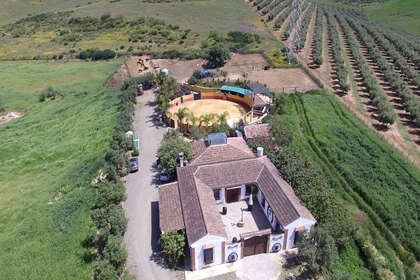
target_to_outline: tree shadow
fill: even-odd
[[[158,201],[152,201],[151,204],[151,241],[152,255],[148,258],[152,261],[164,268],[168,268],[168,263],[167,265],[166,259],[161,247],[158,242],[161,232],[160,233],[159,218],[159,206]]]

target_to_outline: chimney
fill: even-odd
[[[182,151],[180,154],[179,152],[179,157],[180,167],[184,167],[184,154]]]
[[[262,147],[258,147],[257,150],[257,157],[262,157],[263,155],[263,148]]]

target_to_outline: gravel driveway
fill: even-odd
[[[128,176],[126,185],[127,199],[123,206],[129,220],[128,224],[128,228],[124,238],[128,252],[128,259],[127,264],[129,271],[139,279],[157,279],[161,280],[170,279],[176,279],[175,273],[161,266],[161,259],[157,253],[158,248],[157,243],[159,228],[158,204],[157,177],[158,172],[155,169],[156,157],[156,153],[162,138],[167,129],[158,122],[157,106],[154,103],[154,95],[152,91],[146,91],[144,95],[138,98],[138,102],[136,111],[134,124],[135,134],[139,137],[140,141],[139,171]]]

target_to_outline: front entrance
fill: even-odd
[[[226,189],[225,194],[226,192],[226,203],[230,203],[239,201],[241,196],[241,187],[235,187],[237,188],[232,188]]]
[[[259,254],[268,252],[267,251],[267,245],[268,235],[265,235],[261,236],[256,236],[246,240],[244,240],[243,245],[243,257]]]

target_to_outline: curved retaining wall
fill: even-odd
[[[239,104],[247,109],[247,111],[250,111],[253,105],[253,101],[251,96],[249,95],[242,97],[238,95],[228,94],[223,93],[217,88],[210,88],[190,85],[188,84],[184,84],[184,88],[185,87],[192,91],[201,93],[201,99],[217,99],[230,101]],[[169,108],[172,108],[178,106],[183,103],[194,101],[194,94],[191,94],[176,98],[170,101],[170,105]],[[178,122],[171,118],[167,118],[168,122],[168,125],[175,128],[178,127]],[[187,124],[183,123],[182,126],[182,130],[186,133],[188,129]],[[209,129],[210,127],[206,128]]]

